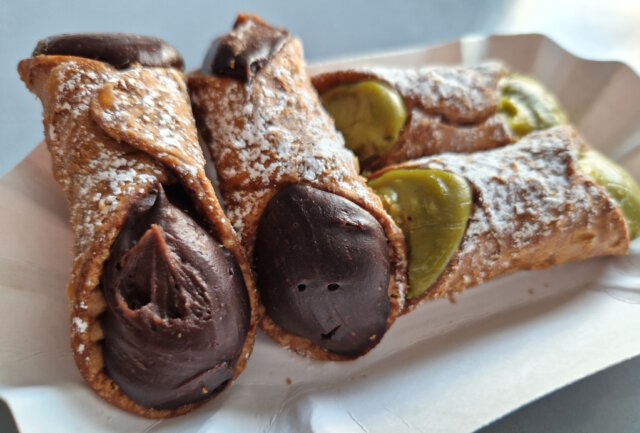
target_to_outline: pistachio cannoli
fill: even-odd
[[[371,175],[370,185],[381,195],[385,207],[405,232],[409,251],[409,286],[406,305],[410,309],[425,299],[452,296],[468,288],[517,270],[546,268],[553,265],[600,256],[628,254],[630,240],[637,236],[640,226],[640,189],[632,177],[623,169],[588,147],[570,126],[557,126],[548,130],[532,133],[511,146],[468,154],[448,153],[426,157],[385,168]]]
[[[533,79],[509,72],[502,64],[492,62],[473,67],[457,67],[445,66],[410,69],[377,68],[328,72],[313,77],[312,81],[321,96],[324,107],[335,120],[337,127],[345,137],[347,147],[356,153],[364,170],[371,171],[385,166],[442,152],[470,152],[495,148],[511,143],[530,132],[566,122],[565,117],[552,95]]]

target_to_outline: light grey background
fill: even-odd
[[[401,1],[329,0],[308,2],[277,0],[271,2],[194,0],[180,1],[158,0],[72,0],[54,1],[32,0],[0,0],[0,175],[12,168],[42,140],[41,107],[35,97],[28,93],[18,78],[16,67],[19,60],[29,56],[38,40],[50,35],[65,32],[125,31],[158,36],[174,44],[182,53],[189,69],[197,68],[212,38],[229,30],[237,11],[255,12],[272,23],[285,27],[303,40],[308,62],[325,59],[444,42],[470,34],[537,32],[546,34],[574,53],[588,58],[625,61],[640,72],[640,0],[578,1],[547,0],[543,1],[523,0],[463,1],[453,0]],[[552,394],[485,429],[481,433],[523,432],[640,432],[640,357]],[[0,406],[0,432],[11,431],[4,412]]]

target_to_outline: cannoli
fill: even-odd
[[[312,82],[320,94],[323,105],[336,122],[336,126],[345,137],[346,145],[358,155],[363,170],[369,172],[384,166],[443,152],[468,152],[491,149],[512,143],[533,130],[545,129],[566,122],[565,117],[552,95],[533,79],[509,72],[502,64],[492,62],[473,67],[432,67],[406,70],[381,68],[327,72],[313,77]]]
[[[554,265],[598,256],[627,254],[630,240],[637,236],[640,225],[640,189],[631,176],[620,167],[587,146],[570,126],[557,126],[548,130],[532,133],[511,146],[468,154],[445,153],[384,168],[371,176],[370,184],[382,198],[386,208],[406,234],[409,252],[409,286],[406,305],[409,310],[425,299],[452,296],[468,288],[517,270],[545,268]]]
[[[197,122],[205,144],[211,151],[229,218],[241,237],[248,256],[253,260],[261,306],[261,327],[276,341],[296,352],[319,359],[341,360],[355,358],[367,352],[377,344],[403,307],[406,263],[402,233],[383,209],[381,201],[358,174],[357,162],[321,105],[305,69],[301,43],[283,30],[272,27],[256,17],[240,15],[230,33],[214,42],[201,71],[189,75],[189,87]]]
[[[31,58],[21,61],[18,68],[22,81],[41,99],[46,142],[53,161],[53,173],[67,197],[74,237],[74,261],[67,292],[71,307],[71,345],[76,363],[85,381],[105,400],[125,410],[155,419],[183,414],[227,387],[243,370],[253,345],[255,330],[255,290],[242,248],[221,208],[211,184],[204,172],[204,162],[189,101],[181,58],[174,48],[157,39],[123,34],[60,35],[39,42]]]

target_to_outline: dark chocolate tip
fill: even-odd
[[[159,409],[172,409],[212,397],[232,379],[247,336],[250,323],[250,304],[240,269],[232,255],[188,215],[195,211],[191,205],[184,212],[181,208],[186,198],[174,199],[180,195],[176,188],[167,188],[167,194],[159,184],[156,190],[136,204],[131,211],[123,228],[111,249],[109,258],[105,264],[101,282],[108,309],[99,318],[104,333],[103,348],[104,367],[107,374],[132,400],[145,407]]]
[[[257,17],[248,15],[240,15],[237,20],[232,31],[226,35],[215,40],[212,44],[205,58],[202,69],[202,73],[237,79],[243,82],[247,82],[265,66],[273,56],[281,49],[288,37],[288,31],[272,27]]]
[[[107,63],[118,69],[125,69],[136,63],[142,66],[155,67],[171,67],[183,70],[184,64],[183,59],[177,50],[165,41],[156,38],[132,34],[116,33],[82,33],[78,34],[61,34],[39,41],[32,55],[64,55],[82,57]]]
[[[383,228],[371,214],[345,198],[307,186],[293,185],[280,190],[269,202],[259,222],[255,246],[255,262],[260,296],[270,318],[285,331],[308,339],[318,346],[336,354],[352,358],[363,354],[376,345],[386,331],[390,307],[388,292],[390,277],[390,264],[386,237]]]

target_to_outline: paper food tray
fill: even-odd
[[[604,368],[640,354],[640,241],[633,242],[630,257],[597,259],[538,272],[521,272],[467,291],[452,303],[447,300],[428,303],[398,320],[376,349],[358,361],[343,363],[320,363],[291,354],[260,333],[247,369],[229,390],[190,414],[172,420],[154,421],[125,413],[103,402],[85,385],[75,367],[69,347],[69,319],[65,289],[71,265],[71,232],[64,197],[51,176],[50,158],[42,144],[0,181],[0,395],[8,404],[21,432],[117,431],[138,432],[422,432],[470,432],[543,395]],[[640,79],[628,66],[615,62],[596,62],[577,58],[540,34],[466,39],[442,46],[342,60],[312,67],[314,72],[340,67],[365,65],[415,67],[431,64],[474,64],[486,59],[500,59],[514,69],[534,76],[555,93],[574,124],[589,143],[623,164],[639,180],[640,174]]]

